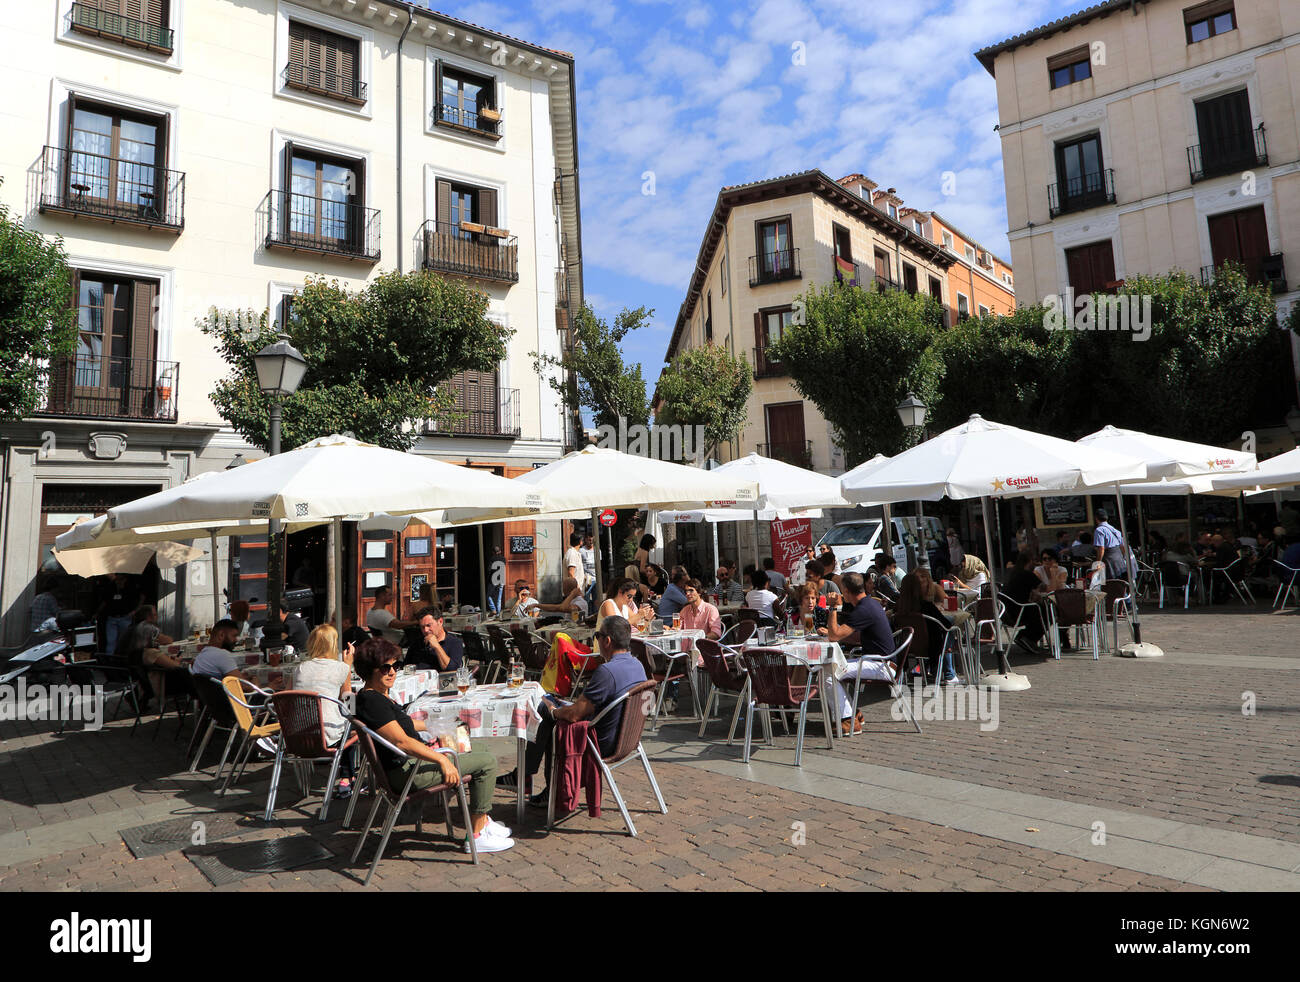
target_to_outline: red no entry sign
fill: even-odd
[[[606,527],[610,527],[616,524],[617,520],[616,512],[612,509],[606,509],[599,514],[599,521],[602,526]]]

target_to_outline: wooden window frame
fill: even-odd
[[[327,28],[305,21],[290,18],[287,23],[289,52],[283,80],[285,87],[362,108],[368,101],[368,84],[363,77],[363,38]],[[338,58],[334,75],[339,78],[344,77],[342,56],[346,53],[345,46],[336,42],[342,42],[351,47],[352,61],[352,92],[330,88],[322,84],[314,84],[306,78],[307,73],[319,71],[323,77],[328,74],[324,68],[316,69],[311,68],[310,44],[320,45],[319,56],[322,65],[327,54],[337,54]],[[297,61],[293,55],[295,41],[303,45],[302,57]],[[322,39],[330,39],[336,43],[332,50],[321,43]],[[294,78],[293,68],[298,68],[298,78]],[[302,32],[303,38],[294,37]]]
[[[793,230],[792,213],[780,216],[755,220],[756,253],[758,257],[760,277],[770,277],[765,282],[776,282],[778,270],[774,265],[770,270],[765,265],[767,255],[765,251],[763,231],[767,226],[785,225],[789,244],[785,251],[789,254],[789,269],[793,270],[794,261],[793,256]]]
[[[141,23],[168,32],[171,44],[152,43],[147,37],[135,37],[125,33],[107,30],[102,21],[98,27],[78,21],[73,14],[72,5],[68,6],[69,27],[74,32],[168,56],[173,55],[175,50],[175,30],[172,26],[172,0],[134,0],[138,10],[133,10],[129,5],[133,0],[74,0],[79,6],[100,11],[103,15],[116,16]],[[150,16],[149,6],[155,4],[159,12],[157,17]]]
[[[365,178],[365,162],[363,158],[354,158],[288,142],[284,149],[285,158],[284,191],[285,196],[284,219],[284,231],[288,237],[304,234],[294,232],[292,225],[294,213],[292,202],[294,197],[309,198],[314,201],[313,232],[307,233],[314,239],[339,243],[358,248],[364,246]],[[353,187],[345,203],[344,236],[324,235],[323,192],[322,166],[326,164],[348,167],[351,173]],[[315,163],[315,195],[299,195],[293,188],[293,163],[295,158]]]
[[[484,74],[440,60],[435,63],[433,99],[434,103],[433,119],[434,125],[497,142],[503,137],[499,87],[500,80],[494,75]],[[486,130],[482,125],[471,125],[463,121],[467,113],[464,100],[464,86],[466,82],[479,85],[487,97],[476,104],[472,114],[476,120],[487,120],[494,125]],[[443,115],[444,97],[444,79],[450,77],[458,82],[457,101],[454,109],[457,119],[445,119]]]
[[[171,121],[169,114],[129,108],[92,98],[83,97],[72,91],[67,100],[66,140],[67,165],[63,169],[63,193],[65,201],[71,201],[75,192],[85,195],[85,191],[73,188],[73,176],[72,160],[78,153],[93,157],[106,157],[110,162],[106,183],[107,197],[89,196],[91,200],[102,201],[109,206],[122,204],[118,197],[121,156],[121,128],[124,120],[156,126],[155,154],[153,163],[141,165],[154,168],[153,194],[155,210],[165,209],[164,201],[166,192]],[[109,151],[107,155],[100,155],[74,149],[74,139],[76,114],[79,109],[108,116],[112,120]]]
[[[1239,25],[1236,17],[1234,0],[1210,0],[1183,11],[1187,44],[1191,45],[1237,30]],[[1226,30],[1218,32],[1215,28],[1215,20],[1225,13],[1230,15],[1232,25]],[[1194,25],[1205,22],[1208,34],[1203,38],[1193,38],[1192,33]]]
[[[1046,60],[1050,90],[1054,90],[1068,86],[1092,77],[1091,68],[1091,51],[1088,45],[1083,45],[1051,57]],[[1057,85],[1056,73],[1062,69],[1069,69],[1070,79]],[[1087,74],[1082,75],[1077,71],[1079,64],[1087,67]]]

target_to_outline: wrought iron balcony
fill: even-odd
[[[756,379],[782,376],[788,373],[782,364],[772,358],[764,347],[756,347],[752,350],[754,355],[753,374]]]
[[[69,29],[81,33],[99,37],[160,53],[169,54],[173,51],[174,31],[166,26],[105,11],[81,2],[73,2],[67,18]]]
[[[757,445],[756,450],[759,455],[807,469],[811,469],[813,446],[812,440],[803,442],[761,443]]]
[[[1115,203],[1114,172],[1110,168],[1084,174],[1079,177],[1065,180],[1047,186],[1050,218],[1055,218],[1061,215]]]
[[[335,72],[290,62],[282,72],[284,86],[360,106],[368,101],[368,85],[355,78],[346,78]]]
[[[123,222],[180,232],[184,225],[184,173],[144,163],[109,157],[66,148],[45,146],[42,156],[38,210],[113,222]]]
[[[833,273],[835,281],[844,283],[850,286],[863,286],[862,274],[859,264],[846,260],[851,268],[846,268],[842,266],[837,256],[832,258]]]
[[[431,436],[472,436],[492,438],[517,438],[521,435],[520,412],[520,390],[497,388],[488,399],[480,389],[472,389],[460,380],[454,379],[443,384],[454,389],[456,398],[454,409],[457,418],[448,423],[432,420],[425,423],[424,434]]]
[[[131,358],[92,354],[80,354],[55,358],[47,368],[38,415],[101,419],[176,422],[180,364],[147,358]]]
[[[1201,143],[1187,148],[1190,178],[1193,183],[1213,177],[1267,165],[1268,161],[1264,125],[1252,130],[1243,130],[1231,136]]]
[[[1201,283],[1208,286],[1214,282],[1218,270],[1224,265],[1235,265],[1241,268],[1251,285],[1267,285],[1275,295],[1287,292],[1287,281],[1283,253],[1262,257],[1256,257],[1234,260],[1229,263],[1218,266],[1211,265],[1202,267],[1200,271]]]
[[[777,251],[749,257],[749,281],[751,287],[801,278],[799,248]]]
[[[432,121],[435,126],[444,126],[462,132],[487,138],[496,141],[502,138],[502,122],[499,110],[489,107],[481,107],[476,110],[465,109],[456,104],[438,101],[435,106],[432,115]]]
[[[449,223],[430,220],[423,224],[424,253],[423,264],[425,269],[476,278],[511,283],[519,281],[517,236],[507,236],[503,230],[483,227],[481,231]]]
[[[879,292],[890,291],[902,291],[904,286],[886,276],[874,272],[862,285],[866,288],[873,289]]]
[[[319,198],[290,192],[272,190],[258,210],[264,227],[264,240],[266,248],[309,252],[317,254],[377,263],[380,257],[380,215],[378,210],[345,201]]]

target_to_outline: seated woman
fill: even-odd
[[[925,568],[916,568],[904,576],[895,610],[895,616],[917,614],[932,618],[942,624],[945,630],[952,627],[952,621],[935,603],[935,584]],[[928,644],[927,659],[934,667],[934,677],[936,681],[948,684],[956,681],[951,652],[940,662],[946,636],[936,625],[927,623],[926,633]],[[943,593],[941,586],[938,592]]]
[[[1197,556],[1186,533],[1178,533],[1172,546],[1166,550],[1164,557],[1166,561],[1186,563],[1196,563]]]
[[[693,579],[686,582],[683,588],[687,602],[680,612],[683,628],[688,630],[693,629],[703,630],[707,639],[718,640],[723,632],[721,617],[717,607],[703,600],[703,587],[700,580]]]
[[[646,565],[644,588],[646,592],[643,598],[653,606],[656,606],[670,582],[667,572],[660,565],[650,563]]]
[[[230,619],[234,621],[239,628],[239,633],[236,639],[237,643],[248,638],[250,631],[250,606],[247,600],[234,600],[230,606]]]
[[[1067,571],[1061,567],[1055,555],[1048,551],[1042,551],[1040,563],[1034,570],[1035,575],[1039,578],[1044,592],[1054,592],[1067,586]]]
[[[967,553],[953,576],[954,581],[958,587],[975,591],[978,594],[989,579],[989,572],[986,565],[977,556]]]
[[[305,652],[306,658],[298,667],[294,688],[313,691],[329,698],[343,700],[351,691],[351,679],[355,650],[353,644],[348,644],[340,657],[338,634],[333,624],[323,624],[311,630]],[[352,794],[352,783],[356,770],[356,744],[344,752],[339,767],[335,796],[344,800]],[[327,746],[336,746],[342,736],[344,724],[339,708],[331,702],[321,702],[321,710]]]
[[[174,643],[172,638],[162,633],[157,624],[157,610],[154,605],[142,604],[132,615],[133,622],[130,630],[122,635],[123,640],[118,644],[118,653],[131,665],[141,665],[147,669],[152,693],[146,693],[146,705],[151,697],[162,698],[165,693],[165,673],[186,669],[181,660],[162,651],[161,647]]]
[[[1027,605],[1023,610],[1009,606],[1003,620],[1014,622],[1018,613],[1021,628],[1014,638],[1014,643],[1031,654],[1042,655],[1037,646],[1047,631],[1042,609],[1037,602],[1047,591],[1043,583],[1030,569],[1033,560],[1031,550],[1023,549],[1016,556],[1011,570],[1001,591],[1017,603]]]
[[[638,585],[631,579],[626,577],[621,580],[614,580],[609,586],[605,599],[599,608],[596,628],[598,632],[605,617],[618,615],[626,618],[634,628],[645,628],[654,617],[654,610],[648,605],[642,605],[639,609],[634,606]]]
[[[365,684],[354,700],[356,717],[370,729],[405,753],[405,759],[376,743],[379,765],[384,767],[391,786],[401,790],[415,769],[412,790],[461,781],[461,771],[471,776],[469,791],[472,830],[476,851],[482,853],[500,852],[514,847],[510,829],[489,818],[497,766],[495,756],[489,752],[478,750],[460,754],[455,760],[437,751],[418,738],[417,733],[425,729],[424,721],[415,721],[388,695],[403,657],[397,645],[378,637],[364,643],[355,655],[355,667]],[[471,847],[467,837],[464,848],[468,853]]]
[[[796,612],[806,634],[810,624],[818,635],[826,636],[827,630],[828,611],[825,607],[819,606],[820,596],[815,585],[806,583],[798,590],[798,608]]]

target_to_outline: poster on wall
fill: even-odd
[[[811,519],[791,519],[789,520],[775,520],[770,523],[771,552],[776,570],[789,578],[797,566],[802,563],[805,553],[811,546]]]

